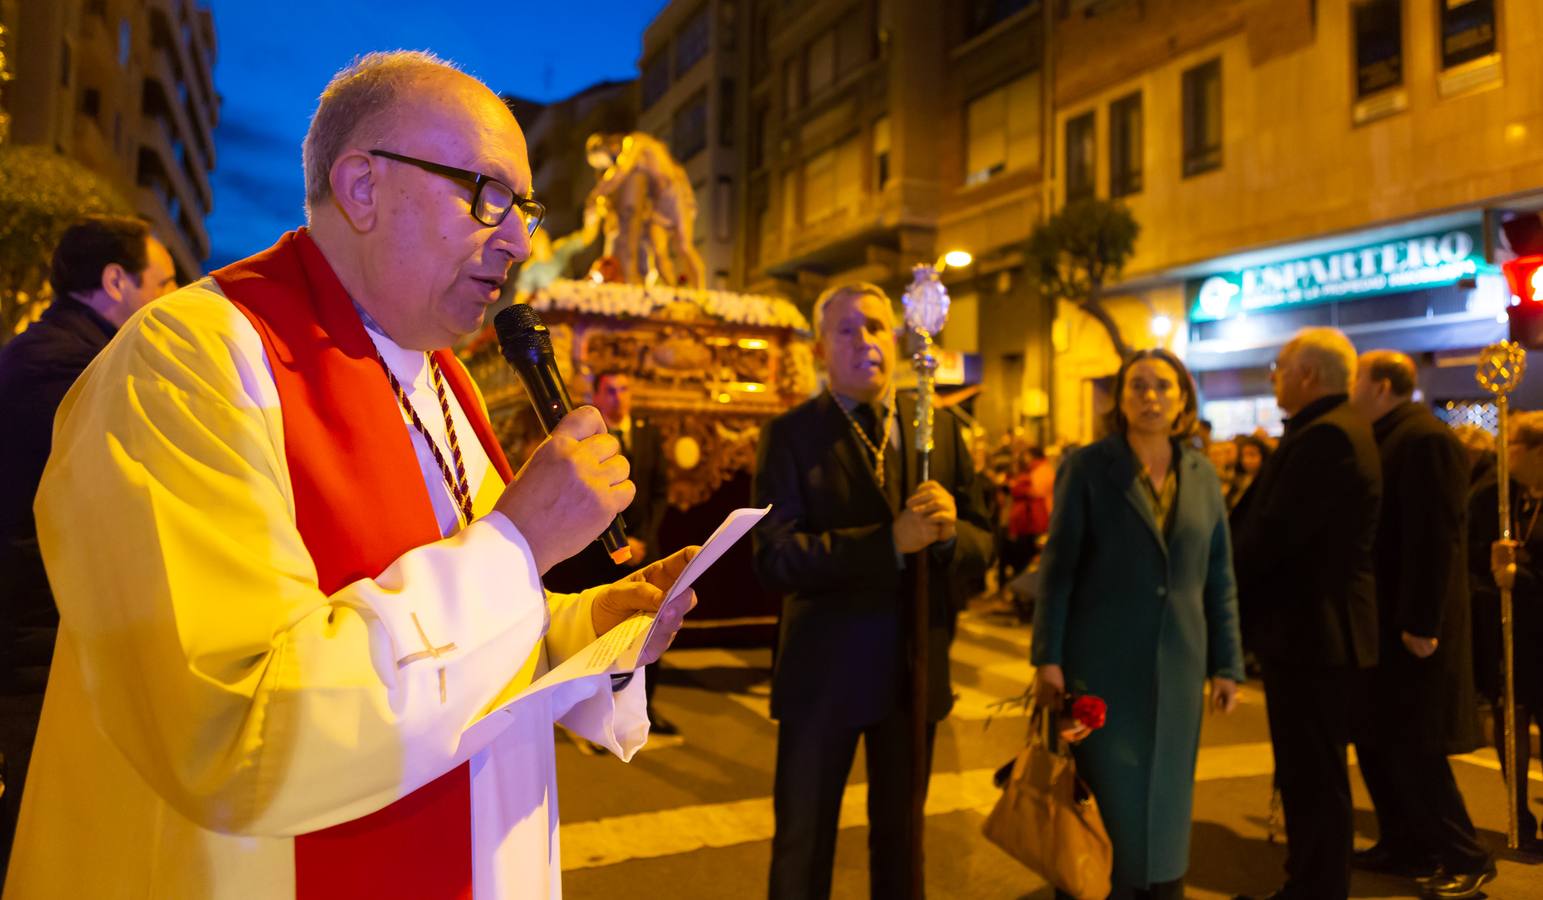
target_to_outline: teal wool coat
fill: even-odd
[[[1031,654],[1034,665],[1061,664],[1069,691],[1101,696],[1108,704],[1106,724],[1074,750],[1079,773],[1092,789],[1114,846],[1114,886],[1140,888],[1183,877],[1188,865],[1194,780],[1207,676],[1243,679],[1243,659],[1226,508],[1213,465],[1195,450],[1176,450],[1177,495],[1170,529],[1165,536],[1138,481],[1139,465],[1123,436],[1115,434],[1072,454],[1058,473],[1048,542],[1041,561],[1042,586],[1036,607]]]

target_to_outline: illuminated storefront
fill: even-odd
[[[1423,399],[1457,422],[1467,416],[1482,422],[1483,398],[1472,377],[1472,360],[1477,349],[1506,336],[1507,289],[1497,267],[1487,263],[1482,215],[1475,212],[1217,260],[1184,278],[1189,324],[1186,358],[1200,384],[1203,416],[1212,421],[1218,436],[1249,432],[1260,426],[1278,434],[1280,421],[1269,380],[1269,367],[1283,345],[1299,328],[1330,325],[1344,331],[1361,351],[1386,347],[1410,353],[1419,365]]]

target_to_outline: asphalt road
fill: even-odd
[[[770,654],[764,650],[672,650],[655,700],[681,728],[685,739],[645,749],[628,765],[559,737],[558,758],[565,896],[572,898],[711,900],[765,896],[772,828],[771,800],[776,726],[766,715]],[[1019,695],[1032,674],[1027,661],[1028,629],[1002,616],[978,610],[966,613],[952,654],[959,704],[940,730],[928,806],[927,889],[930,897],[990,900],[1052,897],[1044,882],[980,836],[982,820],[997,796],[990,775],[1022,747],[1027,721],[1018,711],[993,710],[992,703]],[[1216,900],[1241,892],[1267,893],[1280,884],[1284,848],[1268,840],[1272,764],[1262,694],[1249,685],[1241,708],[1231,717],[1210,717],[1205,725],[1198,771],[1188,897]],[[837,898],[867,898],[867,837],[864,774],[859,751],[843,808],[833,892]],[[1504,847],[1504,791],[1492,750],[1454,761],[1454,770],[1483,840],[1494,849]],[[1501,852],[1499,878],[1487,892],[1493,898],[1543,898],[1543,861]],[[1352,897],[1418,897],[1408,881],[1356,874]],[[1358,847],[1375,840],[1375,818],[1355,772]],[[1532,772],[1535,796],[1543,797],[1543,770]]]

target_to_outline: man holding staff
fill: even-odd
[[[821,898],[829,897],[840,803],[859,737],[864,741],[867,765],[871,896],[910,897],[911,754],[908,660],[913,605],[917,596],[913,554],[930,553],[928,596],[931,606],[925,711],[929,738],[953,704],[947,660],[957,611],[949,605],[949,580],[983,569],[990,554],[989,523],[960,428],[953,416],[939,416],[928,481],[917,483],[913,398],[896,396],[892,381],[896,359],[895,320],[890,299],[876,286],[858,283],[829,288],[815,303],[816,351],[828,375],[828,390],[769,423],[760,442],[754,504],[773,508],[755,532],[755,563],[763,584],[784,594],[771,712],[779,721],[770,897]]]

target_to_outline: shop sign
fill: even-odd
[[[1450,284],[1475,275],[1485,264],[1482,255],[1482,230],[1476,225],[1244,269],[1189,280],[1186,285],[1191,321],[1213,321],[1244,313],[1370,297]]]

